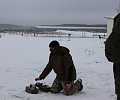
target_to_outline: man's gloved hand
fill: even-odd
[[[40,80],[40,78],[35,78],[35,82],[36,81]]]

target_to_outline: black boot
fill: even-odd
[[[82,79],[78,78],[78,81],[77,79],[76,83],[78,86],[78,91],[82,91],[83,87],[82,83]]]

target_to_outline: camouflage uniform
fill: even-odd
[[[57,79],[55,79],[51,87],[51,92],[54,93],[58,93],[62,90],[63,90],[63,94],[69,96],[67,95],[71,95],[75,93],[75,92],[80,90],[80,92],[83,88],[82,82],[78,81],[74,82],[76,83],[72,82],[71,83],[71,88],[68,92],[66,89],[66,85],[64,84],[67,84],[63,81],[61,81]]]
[[[45,68],[39,77],[40,79],[44,79],[52,70],[53,69],[56,74],[56,77],[51,87],[51,92],[54,93],[58,93],[62,90],[64,91],[62,92],[66,95],[71,95],[76,91],[79,89],[82,89],[79,87],[83,84],[79,82],[74,83],[76,84],[72,83],[74,82],[75,79],[76,81],[76,70],[73,62],[72,57],[70,54],[70,50],[67,48],[59,45],[55,46],[55,44],[60,44],[56,41],[52,41],[49,46],[50,47],[55,48],[53,49],[52,49],[49,57],[49,61]],[[68,92],[66,89],[66,84],[71,84],[72,86],[72,87]]]

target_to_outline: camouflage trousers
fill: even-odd
[[[114,63],[113,65],[113,69],[115,82],[115,92],[117,96],[117,100],[120,100],[120,63]]]
[[[66,83],[63,81],[61,81],[57,79],[55,79],[51,87],[51,92],[54,93],[58,93],[62,90],[63,90],[63,94],[69,96],[67,95],[71,95],[74,94],[77,90],[81,88],[80,85],[80,83],[78,82],[73,83],[75,82],[71,82],[71,86],[72,85],[70,90],[68,92],[66,89]]]

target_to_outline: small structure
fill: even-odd
[[[107,18],[107,36],[108,38],[110,34],[111,34],[113,26],[114,21],[114,17],[104,17]]]
[[[71,34],[69,32],[68,37],[68,41],[70,41],[70,38]]]

